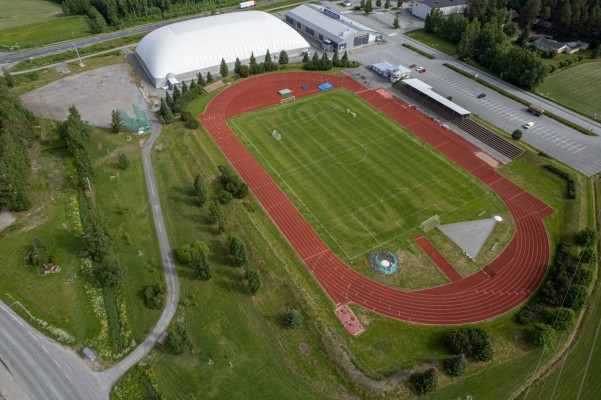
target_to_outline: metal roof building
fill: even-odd
[[[340,52],[381,42],[383,34],[333,11],[318,5],[310,4],[306,3],[286,12],[285,17],[286,22],[303,34],[318,42],[323,50]]]
[[[411,90],[427,98],[430,102],[434,103],[457,116],[464,118],[468,116],[471,112],[433,91],[431,86],[418,79],[406,79],[401,81]]]
[[[411,10],[412,14],[422,19],[425,19],[432,9],[439,9],[445,16],[456,13],[464,13],[466,6],[466,0],[421,0],[415,1],[411,4]]]
[[[258,62],[262,61],[267,49],[275,57],[284,49],[291,58],[298,57],[310,47],[306,40],[297,32],[279,19],[267,13],[259,11],[245,11],[195,19],[168,25],[151,32],[141,40],[136,49],[136,55],[150,79],[156,87],[164,86],[168,74],[180,80],[194,78],[198,72],[218,74],[222,57],[226,62],[231,70],[237,57],[243,63],[247,63],[253,52]]]

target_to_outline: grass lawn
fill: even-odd
[[[490,190],[397,124],[348,91],[336,90],[327,93],[232,118],[229,124],[249,149],[331,248],[362,273],[386,283],[410,289],[445,284],[446,279],[415,244],[412,238],[423,234],[419,224],[437,213],[445,223],[488,218],[497,213],[502,215],[510,222],[498,225],[493,235],[503,248],[512,235],[513,227],[505,206]],[[385,278],[366,264],[367,254],[376,249],[391,249],[400,256],[402,273]],[[463,258],[462,273],[468,275],[484,264],[467,263],[460,250],[434,229],[426,235],[447,255],[460,263]],[[282,141],[274,140],[271,133],[275,129],[282,134]],[[489,261],[492,256],[485,252],[479,262]],[[355,119],[347,112],[347,107],[358,115]]]
[[[556,73],[550,75],[546,77],[543,83],[536,88],[536,92],[544,94],[544,96],[560,104],[592,119],[596,116],[597,120],[601,121],[601,109],[599,105],[601,102],[601,62],[583,62],[583,63]]]
[[[21,26],[0,30],[0,47],[14,47],[17,42],[20,49],[23,49],[47,45],[53,43],[75,39],[92,34],[85,16],[61,16],[50,21]],[[18,51],[16,46],[13,51]]]
[[[61,16],[63,13],[60,5],[50,1],[34,0],[0,0],[0,8],[2,11],[0,18],[0,30],[26,25],[54,20],[57,16]]]
[[[224,207],[228,229],[225,235],[219,235],[214,227],[209,225],[207,206],[200,210],[186,193],[196,174],[201,175],[212,193],[216,192],[217,165],[227,163],[208,135],[187,130],[178,122],[165,128],[155,147],[153,158],[166,223],[171,243],[174,247],[196,240],[204,241],[210,248],[209,260],[213,270],[213,279],[208,282],[195,280],[190,267],[178,267],[181,289],[180,314],[195,346],[194,354],[174,356],[158,348],[151,360],[160,386],[167,398],[184,398],[189,394],[202,398],[332,398],[339,389],[339,377],[320,344],[322,339],[314,327],[319,319],[326,318],[332,334],[342,334],[342,327],[334,321],[331,304],[276,228],[253,198],[233,202]],[[226,240],[229,233],[241,237],[250,253],[250,263],[263,273],[264,287],[255,297],[250,295],[240,269],[232,267],[226,248]],[[305,328],[287,331],[282,324],[283,315],[292,307],[303,309],[306,316]]]
[[[405,35],[445,54],[452,55],[456,54],[456,45],[453,43],[440,38],[432,33],[427,33],[422,29],[406,32]]]

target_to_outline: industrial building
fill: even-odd
[[[300,56],[309,50],[309,44],[301,35],[281,20],[268,13],[259,11],[245,11],[200,18],[171,24],[151,32],[140,41],[135,52],[139,62],[156,88],[165,85],[168,75],[171,84],[184,80],[194,78],[198,72],[205,74],[209,72],[218,76],[222,57],[232,70],[237,57],[243,64],[247,64],[252,52],[258,61],[262,61],[267,50],[276,58],[283,49],[287,52],[290,59]]]
[[[382,42],[382,33],[376,31],[368,27],[341,15],[329,9],[313,4],[306,3],[286,12],[285,17],[286,22],[295,29],[318,43],[322,50],[333,52],[341,52]]]
[[[442,13],[445,16],[456,13],[463,14],[466,7],[466,0],[422,0],[420,1],[416,1],[411,4],[411,13],[417,17],[425,20],[426,16],[428,16],[432,9],[439,9]]]

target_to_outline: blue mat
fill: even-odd
[[[308,85],[302,85],[301,88],[303,89],[307,89],[308,87]]]
[[[333,88],[333,85],[329,83],[324,83],[318,86],[318,90],[325,91]]]

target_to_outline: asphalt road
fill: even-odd
[[[407,10],[402,14],[400,31],[393,28],[384,22],[393,18],[391,13],[377,13],[368,17],[341,7],[333,3],[328,3],[328,7],[383,33],[386,43],[351,52],[351,58],[362,62],[361,72],[369,78],[371,87],[382,87],[392,91],[390,83],[369,69],[369,65],[375,62],[385,61],[406,66],[417,64],[426,68],[426,73],[413,72],[411,78],[417,78],[432,86],[434,91],[446,97],[451,95],[454,102],[508,132],[520,128],[524,133],[522,140],[527,143],[588,176],[594,175],[601,172],[601,136],[589,136],[583,134],[545,116],[536,117],[526,112],[526,107],[521,104],[495,92],[480,84],[448,69],[442,63],[449,63],[469,72],[513,94],[584,127],[597,134],[601,135],[601,122],[588,119],[520,89],[474,69],[452,57],[425,46],[400,33],[420,27],[421,23],[410,19]],[[403,43],[409,43],[437,57],[431,60],[401,45]],[[522,125],[531,121],[536,124],[526,131]],[[486,93],[486,98],[476,99],[480,93]]]
[[[102,390],[98,376],[89,369],[84,360],[71,349],[63,346],[47,338],[38,332],[19,316],[14,313],[12,309],[0,301],[0,361],[0,397],[4,396],[8,400],[34,399],[39,400],[47,399],[52,400],[104,400],[108,399],[108,393]]]

